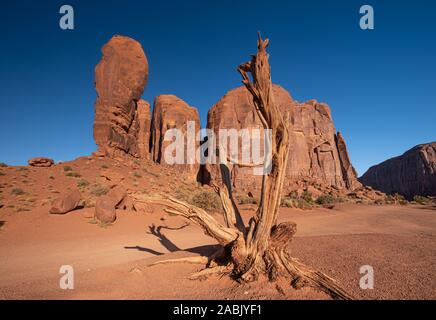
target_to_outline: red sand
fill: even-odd
[[[168,216],[161,209],[149,214],[119,211],[117,222],[112,226],[105,228],[89,223],[94,208],[77,210],[63,216],[47,215],[48,205],[27,212],[0,215],[0,220],[5,221],[0,233],[0,298],[5,299],[219,299],[329,299],[326,295],[311,289],[294,290],[287,284],[279,284],[285,291],[285,295],[279,293],[274,286],[262,280],[258,283],[241,285],[226,277],[213,277],[203,281],[187,280],[189,273],[201,269],[199,265],[178,264],[147,267],[151,262],[172,257],[206,254],[213,250],[215,243],[193,224],[178,230],[161,229],[160,233],[150,234],[151,225],[175,227],[182,226],[185,222],[182,218]],[[436,212],[434,207],[414,206],[384,206],[345,204],[332,209],[317,209],[304,211],[297,209],[282,209],[280,219],[296,221],[298,225],[297,237],[290,247],[295,257],[333,277],[359,298],[382,299],[436,299],[435,259],[436,255]],[[61,265],[73,265],[75,272],[75,290],[61,290],[59,286],[59,269]],[[375,274],[374,290],[361,290],[358,285],[360,277],[359,268],[365,264],[373,266]],[[253,213],[249,210],[243,210],[245,218]]]

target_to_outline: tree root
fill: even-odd
[[[190,280],[194,280],[205,279],[211,275],[222,274],[230,273],[231,271],[231,266],[227,265],[219,265],[221,266],[209,267],[202,270],[191,274],[189,277]]]
[[[336,281],[325,274],[319,271],[314,270],[306,265],[293,258],[288,257],[282,261],[286,269],[293,278],[291,285],[297,289],[305,286],[309,286],[313,288],[317,289],[329,295],[334,299],[341,300],[353,300],[356,298],[345,291]]]
[[[155,262],[149,265],[149,266],[153,266],[163,264],[185,263],[196,264],[203,264],[205,265],[209,263],[209,258],[205,256],[196,256],[192,257],[188,257],[171,259],[163,260]]]

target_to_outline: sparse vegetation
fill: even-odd
[[[306,201],[305,199],[299,198],[283,197],[281,201],[281,206],[284,207],[297,208],[305,210],[311,209],[312,208],[312,204]]]
[[[18,171],[29,171],[29,169],[25,167],[22,167],[18,168]]]
[[[236,196],[237,203],[242,205],[245,204],[256,204],[258,203],[256,199],[253,197],[252,197],[245,195],[240,195]]]
[[[132,174],[137,178],[142,178],[142,175],[138,172],[136,171]]]
[[[301,196],[298,196],[297,192],[293,191],[291,192],[290,192],[288,196],[282,198],[281,202],[281,206],[284,207],[297,208],[305,210],[310,209],[312,208],[314,203],[312,197],[311,193],[307,191],[304,191]]]
[[[97,219],[94,217],[93,217],[88,220],[88,223],[97,225],[102,228],[106,229],[106,228],[111,226],[114,224],[110,223],[105,223],[101,222]]]
[[[396,193],[392,195],[387,195],[385,200],[387,204],[394,204],[407,205],[408,203],[408,201],[401,195],[397,193]]]
[[[55,179],[53,175],[51,175],[50,174],[49,179],[54,180]]]
[[[77,182],[77,187],[82,188],[89,186],[91,184],[86,180],[82,179]]]
[[[70,177],[74,177],[78,178],[76,177],[81,177],[81,174],[77,172],[69,172],[65,175]]]
[[[193,205],[201,208],[205,210],[218,210],[222,208],[220,198],[214,191],[210,190],[205,190],[205,189],[198,191],[193,187],[187,186],[182,186],[174,192],[174,197],[178,199]]]
[[[419,204],[424,205],[431,203],[431,199],[423,196],[416,195],[413,197],[413,201]]]
[[[64,166],[63,169],[65,172],[73,171],[72,167],[70,166]]]
[[[328,194],[326,195],[322,195],[318,197],[315,201],[317,204],[322,205],[334,204],[335,203],[342,202],[342,199],[340,198],[335,197],[332,195]]]
[[[190,203],[205,210],[221,209],[222,207],[220,198],[215,192],[211,191],[212,192],[205,191],[201,191],[196,193],[192,196]]]
[[[14,195],[23,195],[25,194],[24,190],[23,190],[20,188],[14,188],[11,190],[11,194]]]
[[[109,190],[107,187],[97,184],[93,186],[90,192],[91,195],[96,196],[101,196],[106,194]]]
[[[104,163],[101,167],[101,168],[106,169],[109,167],[105,164]]]
[[[314,203],[312,195],[312,193],[306,190],[304,190],[300,198],[305,201],[309,204],[313,204]]]

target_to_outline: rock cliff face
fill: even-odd
[[[138,146],[139,118],[144,118],[143,110],[138,115],[138,102],[146,86],[148,75],[148,62],[141,45],[136,41],[130,38],[122,36],[114,36],[102,49],[103,56],[95,70],[95,85],[98,96],[95,106],[94,138],[100,152],[110,156],[129,154],[135,157],[140,157],[143,146]]]
[[[165,150],[173,141],[164,141],[166,131],[175,128],[180,130],[184,140],[182,153],[184,161],[180,169],[198,176],[201,181],[208,183],[218,182],[223,174],[229,175],[235,187],[242,190],[253,191],[260,188],[261,175],[253,175],[253,168],[244,168],[237,165],[222,166],[216,165],[207,165],[201,170],[198,162],[194,157],[199,145],[195,136],[200,128],[198,111],[179,98],[173,95],[161,95],[155,98],[152,117],[149,103],[140,99],[147,82],[148,74],[148,62],[141,45],[133,39],[121,36],[115,36],[102,48],[103,56],[95,71],[95,85],[98,95],[95,105],[94,137],[99,149],[98,154],[114,157],[129,155],[140,159],[150,159],[162,165],[170,165],[165,159]],[[289,191],[312,185],[317,186],[324,191],[329,188],[353,190],[361,186],[357,179],[349,158],[345,142],[341,134],[336,132],[328,105],[313,100],[303,103],[295,102],[288,92],[280,86],[274,85],[273,89],[276,103],[290,123],[291,146],[284,190]],[[230,91],[209,110],[207,128],[219,135],[219,129],[247,129],[251,134],[253,129],[261,129],[259,141],[261,148],[259,157],[263,155],[263,129],[253,106],[252,97],[244,86]],[[251,144],[243,143],[239,137],[239,161],[242,149],[252,149]],[[194,122],[193,135],[187,139],[188,121]]]
[[[161,95],[155,98],[151,127],[151,152],[152,160],[163,165],[170,165],[165,159],[165,148],[170,145],[173,141],[164,141],[166,130],[177,128],[183,136],[183,157],[185,165],[179,166],[183,170],[192,173],[196,175],[199,169],[199,165],[195,158],[195,153],[200,143],[189,139],[192,144],[194,158],[189,158],[192,161],[188,161],[188,142],[187,136],[188,126],[188,122],[192,122],[194,135],[191,137],[195,139],[197,133],[200,129],[200,124],[198,112],[196,108],[189,106],[186,102],[174,95]],[[175,155],[174,151],[172,154]]]
[[[285,116],[288,112],[291,125],[291,146],[285,183],[284,190],[289,191],[310,185],[319,185],[324,189],[332,187],[338,189],[350,190],[361,186],[357,179],[355,171],[350,162],[344,139],[340,133],[336,134],[329,106],[312,100],[305,103],[299,103],[293,100],[287,91],[275,84],[273,88],[276,102]],[[222,98],[209,110],[207,128],[214,130],[217,136],[219,128],[233,128],[237,129],[261,127],[260,121],[254,111],[250,95],[244,87],[240,87],[229,92]],[[253,175],[253,168],[240,168],[236,165],[230,165],[229,173],[231,176],[233,185],[238,189],[252,191],[259,188],[261,177]],[[219,180],[223,166],[207,165],[205,176],[211,182]]]
[[[431,196],[436,196],[436,142],[418,145],[407,151],[403,155],[389,159],[381,163],[370,168],[363,176],[359,178],[360,182],[389,194],[400,193],[410,200],[414,195]]]

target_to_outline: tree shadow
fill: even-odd
[[[207,256],[219,249],[220,245],[206,245],[184,249],[180,248],[169,239],[162,233],[162,229],[171,230],[180,230],[188,226],[190,223],[185,223],[179,227],[157,226],[154,224],[150,225],[148,234],[152,234],[158,238],[160,243],[170,252],[183,251],[194,253],[201,255]],[[124,249],[135,249],[139,251],[147,252],[157,256],[163,255],[164,253],[148,248],[140,246],[125,246]]]

